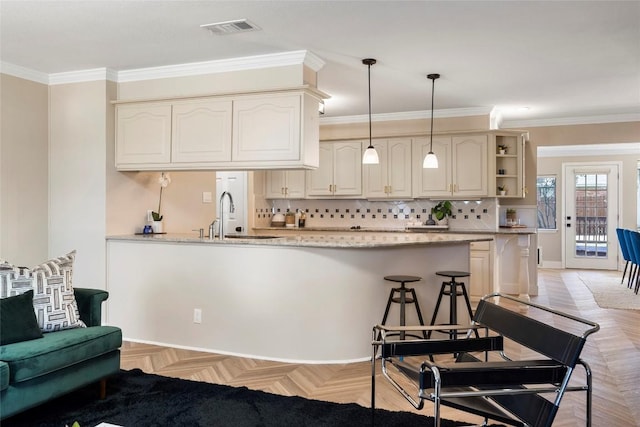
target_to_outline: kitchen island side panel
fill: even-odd
[[[383,280],[384,275],[401,274],[422,276],[423,280],[414,284],[425,319],[430,319],[442,279],[434,275],[437,270],[469,270],[469,242],[456,242],[449,244],[372,248],[321,248],[245,245],[204,245],[181,243],[107,240],[107,289],[110,294],[107,304],[107,324],[122,327],[124,339],[265,359],[312,363],[340,363],[370,358],[371,327],[381,320],[392,283]],[[387,324],[398,324],[399,309],[394,303]],[[411,306],[407,310],[407,324],[418,324]],[[202,311],[202,323],[194,323],[194,308]],[[439,313],[442,323],[449,315],[445,306]]]

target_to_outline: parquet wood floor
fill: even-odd
[[[370,402],[371,370],[368,362],[339,365],[303,365],[251,359],[129,342],[124,342],[122,349],[122,370],[137,368],[149,373],[200,381],[246,387],[284,395],[296,395],[308,398],[342,403],[353,402],[369,407]],[[532,301],[600,323],[601,330],[590,337],[582,355],[594,371],[593,427],[640,426],[640,317],[640,311],[604,309],[597,305],[588,289],[579,278],[577,270],[542,270],[538,271],[540,296],[533,297]],[[554,425],[558,427],[584,426],[584,393],[566,393]],[[410,411],[425,415],[432,414],[432,408],[428,403],[422,411],[415,411],[378,373],[376,399],[377,407],[393,410]],[[442,417],[478,424],[482,419],[447,407]],[[580,270],[581,275],[588,274],[591,280],[606,276],[621,277],[621,272]]]

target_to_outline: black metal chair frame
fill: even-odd
[[[375,399],[376,360],[381,358],[382,374],[416,409],[423,409],[425,399],[434,403],[435,426],[440,427],[440,405],[446,405],[490,419],[514,426],[551,427],[564,393],[568,391],[583,391],[586,395],[585,409],[587,426],[591,426],[592,379],[590,366],[579,357],[588,336],[599,329],[599,324],[526,301],[498,293],[486,296],[479,302],[472,324],[468,326],[458,325],[456,329],[468,331],[464,339],[391,341],[389,334],[396,334],[400,331],[413,332],[434,329],[442,326],[420,326],[398,327],[377,325],[373,328],[372,385],[371,405],[373,418]],[[582,332],[578,335],[546,324],[507,308],[500,302],[504,299],[511,305],[538,309],[555,316],[573,321]],[[534,360],[513,360],[506,355],[504,347],[505,338],[538,353],[541,358]],[[410,361],[412,356],[429,356],[455,353],[456,358],[445,362],[425,360],[418,366]],[[568,385],[576,365],[582,366],[585,372],[584,384]],[[397,375],[402,375],[416,386],[417,393],[409,391],[396,380]],[[471,335],[479,330],[486,331],[479,339]]]

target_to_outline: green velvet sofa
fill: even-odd
[[[78,388],[97,382],[101,384],[100,395],[104,398],[106,377],[120,370],[120,349],[122,342],[122,333],[119,328],[110,326],[101,326],[101,316],[102,302],[108,298],[108,292],[101,290],[76,288],[74,291],[81,318],[87,327],[45,333],[42,338],[9,344],[0,346],[0,419],[4,419]]]

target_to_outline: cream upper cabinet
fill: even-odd
[[[116,104],[116,167],[120,170],[170,170],[209,169],[222,170],[299,169],[314,168],[318,166],[319,126],[318,104],[325,95],[307,87],[279,91],[164,100],[155,102],[120,102]]]
[[[231,161],[231,128],[232,106],[231,100],[201,100],[199,101],[185,101],[173,104],[172,121],[172,128],[171,161],[175,163],[193,163]]]
[[[290,198],[301,199],[305,197],[305,171],[301,170],[290,171],[276,170],[267,170],[265,176],[265,198],[270,199],[277,199]]]
[[[411,139],[390,139],[386,140],[373,140],[373,146],[377,150],[380,162],[376,165],[363,165],[363,182],[364,196],[368,198],[410,198],[412,195],[411,189],[412,151],[412,144]],[[368,145],[366,141],[363,145]]]
[[[414,197],[429,197],[433,198],[444,197],[455,198],[488,196],[488,135],[484,134],[476,135],[436,136],[433,140],[433,151],[438,158],[439,167],[435,169],[422,169],[422,161],[429,150],[429,138],[417,138],[414,142],[414,149],[413,164],[414,170],[413,193]]]
[[[495,190],[490,194],[499,197],[521,198],[525,196],[524,181],[525,183],[524,164],[525,159],[524,154],[526,132],[507,132],[501,131],[490,135],[489,151],[490,155],[490,168],[493,185],[489,186]]]
[[[300,95],[282,96],[273,95],[242,98],[234,102],[233,115],[234,119],[233,130],[233,160],[244,161],[298,160],[300,156],[300,116],[301,112]]]
[[[169,103],[145,103],[144,104],[116,105],[116,164],[125,166],[129,165],[150,164],[168,164],[171,159],[171,117],[172,109]]]
[[[351,142],[341,141],[335,142],[321,143],[319,149],[319,167],[315,170],[306,171],[306,194],[311,197],[332,196],[362,196],[362,141]]]

